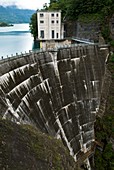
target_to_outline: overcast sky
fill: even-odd
[[[20,8],[31,9],[38,10],[36,9],[41,9],[42,8],[44,3],[48,3],[51,1],[49,0],[0,0],[0,5],[4,6],[15,5],[19,7]]]

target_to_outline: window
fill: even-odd
[[[58,18],[58,13],[56,15]]]
[[[58,19],[57,21],[56,19],[56,23],[59,23]]]
[[[54,20],[52,20],[51,23],[54,23]]]
[[[40,13],[40,17],[43,17],[45,15],[42,13]]]
[[[42,20],[40,20],[40,23],[44,23],[44,21]]]
[[[51,16],[54,17],[54,13],[52,13]]]
[[[58,38],[58,33],[56,33],[56,37]]]
[[[41,30],[40,33],[40,37],[43,38],[44,38],[44,30]]]
[[[52,30],[52,38],[54,38],[54,30]]]

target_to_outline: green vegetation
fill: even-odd
[[[90,23],[94,21],[95,22],[101,22],[102,20],[101,15],[97,13],[93,14],[84,14],[79,16],[78,19],[79,22],[88,23]]]
[[[30,21],[30,19],[31,15],[36,11],[32,10],[24,9],[19,9],[15,6],[10,6],[6,7],[0,6],[0,22],[11,23],[29,23]]]
[[[102,26],[101,28],[101,32],[103,36],[107,42],[112,41],[110,37],[109,20],[112,15],[114,11],[114,5],[113,0],[80,0],[50,0],[50,5],[48,8],[47,6],[42,9],[43,10],[61,10],[62,14],[62,20],[77,20],[87,22],[91,22],[95,20],[96,21],[100,21]],[[38,35],[36,35],[36,30],[37,28],[35,24],[33,24],[33,26],[30,27],[32,33],[34,37]],[[32,16],[31,21],[35,19]],[[32,25],[32,21],[31,24]]]
[[[37,21],[37,13],[34,13],[31,17],[29,26],[30,28],[31,34],[33,35],[34,39],[35,41],[38,36],[38,30],[37,26],[38,28]]]
[[[111,40],[110,43],[113,48],[114,48],[114,40]]]
[[[76,170],[75,165],[75,163],[73,159],[69,154],[68,150],[63,146],[62,142],[42,133],[37,129],[29,125],[18,125],[14,123],[4,120],[0,120],[0,159],[1,157],[0,169],[5,170],[5,169],[12,170],[41,170]]]
[[[68,20],[76,20],[88,23],[95,21],[96,23],[96,21],[101,23],[101,31],[102,35],[104,38],[106,42],[108,42],[112,41],[110,36],[109,21],[109,20],[114,12],[114,5],[113,0],[80,0],[82,1],[78,0],[51,0],[49,9],[60,9],[62,12],[62,18]]]
[[[79,19],[77,18],[81,15],[88,14],[95,14],[97,13],[101,15],[105,16],[105,17],[110,15],[111,16],[114,10],[114,5],[113,0],[83,0],[79,1],[81,0],[52,0],[50,1],[50,5],[49,9],[58,9],[62,10],[63,17],[65,16],[69,19],[75,20],[73,19]]]
[[[109,95],[107,101],[107,103],[105,113],[103,117],[101,118],[97,118],[96,124],[95,127],[96,140],[103,143],[104,144],[103,151],[96,150],[95,157],[95,166],[97,170],[114,170],[114,148],[112,146],[114,138],[114,54],[112,54],[109,59],[108,68],[110,72],[112,77],[112,81],[110,86]]]
[[[103,151],[104,152],[102,152],[98,150],[96,150],[95,157],[95,166],[96,170],[114,170],[114,151],[112,149],[112,144],[110,143],[108,143]]]
[[[0,22],[0,27],[4,27],[13,26],[12,24],[8,24],[4,22]]]

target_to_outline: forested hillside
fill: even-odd
[[[19,9],[15,6],[11,6],[7,7],[0,6],[0,22],[13,23],[29,23],[30,21],[30,19],[31,15],[36,11],[32,10],[24,9]]]
[[[101,31],[102,35],[106,41],[106,42],[110,42],[113,40],[111,40],[112,38],[110,34],[109,25],[110,19],[114,13],[114,1],[112,0],[76,0],[50,0],[50,5],[48,10],[54,10],[52,9],[59,10],[59,8],[62,12],[62,18],[64,21],[73,20],[81,20],[83,23],[86,19],[86,22],[93,21],[97,20],[101,22]]]
[[[113,41],[112,43],[112,34],[111,36],[109,25],[110,19],[112,16],[114,12],[114,5],[113,0],[75,0],[50,0],[50,6],[48,7],[46,6],[45,5],[43,10],[61,10],[62,14],[62,19],[65,23],[66,20],[67,22],[72,21],[77,21],[88,22],[93,21],[91,22],[97,21],[99,22],[100,20],[101,28],[101,33],[104,38],[106,41],[107,42],[111,42],[113,45],[114,43]],[[35,39],[37,36],[37,21],[36,13],[31,17],[30,26],[31,32]]]
[[[83,0],[50,0],[50,5],[49,9],[58,9],[62,10],[63,17],[65,17],[65,16],[70,19],[74,19],[73,20],[78,18],[80,14],[81,15],[86,14],[91,14],[96,13],[107,16],[112,15],[112,14],[114,11],[114,5],[113,0],[85,0],[87,1]]]

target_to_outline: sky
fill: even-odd
[[[43,4],[48,3],[51,1],[49,0],[0,0],[0,5],[4,6],[15,5],[20,8],[27,9],[34,9],[35,10],[43,8]]]

